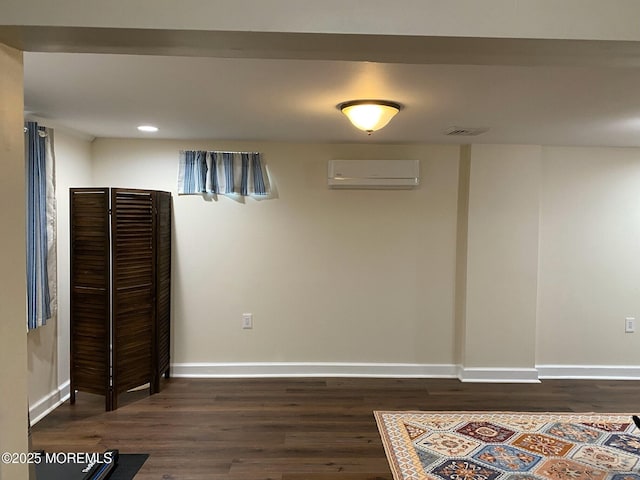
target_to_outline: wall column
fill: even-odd
[[[0,279],[0,406],[0,452],[27,452],[27,337],[26,326],[25,185],[23,116],[23,57],[21,52],[0,44],[0,123],[0,166],[2,173],[0,177],[0,223],[2,230],[0,237],[0,264],[2,268]],[[0,480],[20,480],[28,478],[28,470],[25,465],[13,465],[0,463]]]
[[[460,379],[464,381],[502,381],[525,382],[537,381],[535,362],[539,226],[539,202],[541,146],[474,145],[462,148],[459,187],[456,316],[457,317],[458,359],[460,363]]]

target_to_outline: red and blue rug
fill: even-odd
[[[630,415],[616,414],[508,413],[476,412],[374,412],[385,450],[395,480],[640,480],[640,432],[633,423]]]

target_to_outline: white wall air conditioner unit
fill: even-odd
[[[328,182],[329,188],[355,189],[407,189],[414,188],[419,185],[419,160],[328,160]]]

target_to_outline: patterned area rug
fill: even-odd
[[[640,432],[633,423],[629,414],[560,414],[468,412],[374,412],[385,449],[395,480],[640,480]]]

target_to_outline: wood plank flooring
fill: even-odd
[[[149,457],[135,480],[266,480],[392,480],[372,411],[377,410],[441,410],[558,411],[625,413],[640,411],[640,381],[544,381],[539,384],[493,384],[463,383],[453,379],[359,379],[355,378],[265,379],[164,379],[160,394],[148,396],[146,391],[121,395],[119,410],[104,413],[104,397],[79,392],[76,405],[64,404],[33,427],[33,448],[56,452],[98,452],[114,447],[125,453],[150,453]]]

